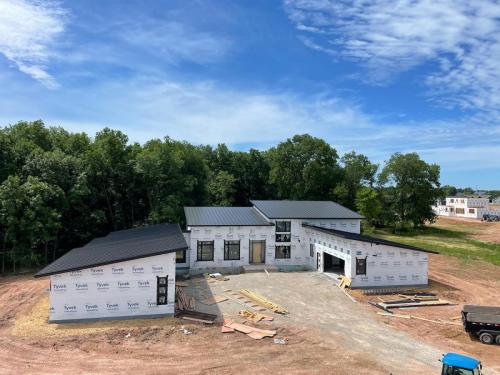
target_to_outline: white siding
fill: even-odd
[[[170,315],[174,313],[175,293],[175,252],[161,255],[118,263],[66,273],[51,276],[51,283],[49,317],[49,322],[105,318],[120,318],[141,316]],[[157,287],[157,276],[168,276],[168,305],[156,305]]]

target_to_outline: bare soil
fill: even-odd
[[[460,319],[452,319],[461,315],[461,310],[464,304],[474,304],[496,306],[500,306],[500,267],[484,262],[465,262],[457,258],[431,254],[429,273],[430,281],[429,286],[426,290],[436,292],[440,298],[447,300],[457,305],[451,306],[443,306],[421,307],[410,309],[391,309],[394,313],[412,315],[432,320],[440,320],[456,322],[457,325],[433,323],[419,320],[395,318],[377,315],[379,319],[389,326],[408,333],[418,339],[439,348],[444,352],[451,351],[470,355],[481,360],[489,372],[488,373],[500,372],[500,345],[485,345],[479,342],[477,338],[464,332]],[[368,300],[377,301],[376,296],[366,297],[355,293],[357,298],[364,301]],[[382,311],[370,306],[370,308],[374,313]],[[389,296],[382,296],[383,299]]]
[[[0,374],[118,374],[129,373],[152,374],[251,374],[259,373],[316,374],[332,373],[339,374],[388,374],[381,364],[356,355],[340,345],[323,342],[303,329],[278,329],[278,335],[287,337],[287,345],[277,345],[270,339],[254,340],[240,333],[222,334],[219,326],[209,326],[190,324],[170,318],[122,322],[95,323],[86,325],[62,325],[46,327],[47,321],[38,322],[38,329],[30,332],[29,325],[38,320],[40,306],[45,303],[48,280],[35,280],[29,276],[0,278]],[[181,326],[193,333],[188,335],[184,334]]]
[[[462,231],[468,233],[467,237],[469,238],[487,242],[500,243],[500,222],[487,222],[476,219],[449,217],[441,216],[437,218],[436,223],[432,224],[433,226],[445,228]]]

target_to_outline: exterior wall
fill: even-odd
[[[265,264],[273,264],[275,239],[275,226],[194,226],[188,228],[190,231],[188,255],[190,270],[195,271],[206,269],[237,268],[245,265],[249,265],[249,252],[250,240],[266,240],[265,259]],[[214,241],[214,261],[197,261],[197,241]],[[240,240],[240,260],[224,260],[224,240]]]
[[[311,268],[323,272],[323,259],[324,253],[332,255],[345,261],[345,275],[352,280],[351,287],[373,287],[415,285],[428,285],[428,253],[389,246],[372,244],[364,242],[344,239],[331,234],[316,231],[305,227],[304,242],[313,243],[313,258],[308,252],[308,260]],[[366,258],[367,262],[366,269],[366,275],[356,275],[356,258]],[[319,253],[319,265],[316,264]]]
[[[166,254],[128,261],[51,276],[51,283],[49,317],[49,322],[61,322],[94,319],[144,317],[174,314],[175,292],[175,253]],[[157,276],[168,276],[167,305],[156,305],[157,289]]]
[[[441,216],[458,217],[481,219],[484,214],[493,214],[500,215],[500,210],[491,206],[488,198],[450,197],[446,197],[446,205],[439,205],[433,206],[433,209],[436,214]]]
[[[249,250],[250,240],[266,240],[265,264],[285,268],[310,266],[308,243],[301,241],[304,232],[303,219],[273,219],[272,223],[279,221],[291,221],[291,242],[276,242],[276,226],[197,226],[189,227],[190,236],[185,238],[189,246],[187,257],[190,269],[196,273],[204,269],[220,269],[227,268],[235,269],[249,264]],[[324,220],[308,220],[309,224],[357,233],[360,231],[360,219],[350,220],[326,219]],[[214,261],[197,261],[197,241],[214,241]],[[224,260],[224,240],[240,240],[240,260]],[[275,245],[289,245],[291,254],[289,259],[275,259]]]

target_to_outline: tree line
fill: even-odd
[[[109,232],[141,225],[165,222],[185,223],[183,207],[208,205],[229,206],[248,206],[251,199],[333,200],[366,216],[365,224],[398,228],[413,228],[435,219],[431,206],[442,193],[439,182],[440,170],[438,165],[425,163],[416,153],[394,154],[381,166],[372,162],[365,156],[352,151],[342,156],[324,140],[307,135],[296,135],[267,150],[232,151],[224,143],[216,146],[194,145],[169,138],[151,140],[142,145],[129,142],[127,135],[120,131],[104,128],[92,138],[84,133],[71,133],[60,127],[47,127],[41,120],[32,122],[20,122],[0,128],[0,234],[3,270],[17,271],[48,263],[70,249],[81,246],[91,239]]]

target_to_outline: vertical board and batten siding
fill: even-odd
[[[364,287],[418,285],[428,285],[428,253],[385,245],[382,245],[338,237],[332,234],[306,229],[304,235],[304,240],[314,245],[314,256],[309,258],[310,267],[316,270],[316,255],[320,253],[319,271],[323,271],[323,254],[326,253],[345,260],[345,275],[352,279],[351,287]],[[366,275],[356,275],[356,258],[366,258]]]
[[[109,318],[149,317],[174,314],[175,292],[175,253],[165,254],[105,265],[51,276],[51,282],[49,316],[49,322],[57,322],[87,320]],[[168,276],[167,305],[157,305],[157,276]]]

